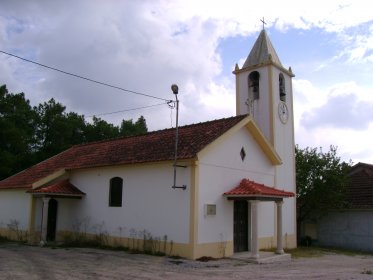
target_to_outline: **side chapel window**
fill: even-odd
[[[279,76],[279,92],[280,100],[284,102],[286,102],[286,96],[285,81],[284,77],[282,73],[280,73]]]
[[[114,177],[110,179],[109,201],[109,206],[112,207],[121,207],[122,205],[122,197],[123,183],[123,179],[119,177]]]

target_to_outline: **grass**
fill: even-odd
[[[315,247],[297,247],[299,248],[291,249],[286,249],[285,252],[291,254],[292,258],[310,258],[323,256],[325,253],[322,249]]]
[[[0,244],[2,242],[7,243],[11,241],[10,239],[4,236],[0,235]]]
[[[367,270],[365,269],[361,274],[373,275],[373,271],[371,270]]]
[[[327,254],[339,254],[348,256],[367,255],[373,255],[373,253],[368,253],[364,252],[345,249],[330,248],[316,247],[310,246],[312,247],[297,247],[299,248],[285,250],[286,253],[290,253],[292,256],[292,258],[305,258],[320,257]]]

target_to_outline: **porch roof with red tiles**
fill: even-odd
[[[157,162],[174,160],[175,138],[175,128],[152,132],[137,136],[114,139],[84,144],[74,146],[65,151],[50,158],[12,176],[0,181],[0,189],[26,188],[31,188],[33,183],[61,169],[71,170],[87,168]],[[241,116],[232,117],[179,127],[178,154],[178,159],[182,160],[195,158],[198,152],[215,140],[244,119],[248,115],[239,115]]]
[[[38,194],[42,195],[61,196],[77,197],[81,197],[85,195],[86,194],[77,188],[77,187],[70,183],[68,179],[64,179],[66,180],[62,180],[49,184],[46,186],[36,189],[32,189],[26,192],[30,193],[38,195]]]
[[[292,197],[295,195],[294,193],[266,186],[267,185],[257,183],[248,179],[242,179],[239,185],[229,191],[224,193],[223,195],[229,198],[258,198],[262,197],[269,198],[281,198]]]

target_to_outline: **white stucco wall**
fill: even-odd
[[[132,237],[131,233],[147,230],[152,236],[161,238],[165,235],[174,242],[185,243],[189,242],[190,187],[185,190],[172,189],[173,179],[172,163],[161,164],[99,168],[75,171],[71,174],[70,182],[87,194],[81,200],[59,199],[58,230],[72,230],[72,225],[84,227],[88,232],[95,233],[101,230],[113,236]],[[123,178],[123,188],[122,207],[109,207],[109,183],[110,179],[117,176]],[[177,184],[190,186],[191,177],[190,172],[190,167],[177,169]]]
[[[349,210],[351,211],[337,212],[332,212],[322,218],[318,224],[318,241],[320,245],[336,247],[371,252],[373,252],[373,210]]]
[[[221,241],[233,240],[233,201],[228,201],[223,195],[223,193],[230,190],[238,185],[242,179],[246,178],[269,186],[273,186],[274,180],[274,168],[255,141],[246,129],[242,128],[238,132],[228,136],[222,141],[218,140],[218,144],[212,146],[206,149],[199,157],[199,198],[198,243],[223,242]],[[266,211],[267,203],[260,203],[259,210],[260,214],[259,218],[264,221],[268,219],[268,223],[263,222],[259,230],[259,236],[267,236],[267,234],[273,235],[274,226],[273,205],[271,211]],[[204,210],[205,204],[216,204],[216,216],[206,216]],[[246,157],[243,162],[240,156],[240,151],[243,146],[246,152]],[[261,213],[263,209],[266,213]]]
[[[30,205],[30,194],[26,193],[26,190],[0,190],[0,228],[7,228],[9,223],[12,221],[17,221],[19,229],[24,230],[28,230],[29,215]]]

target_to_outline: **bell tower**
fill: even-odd
[[[281,164],[274,166],[274,187],[282,189],[287,191],[296,192],[295,181],[295,146],[294,139],[293,98],[292,79],[294,76],[290,67],[288,69],[284,68],[273,46],[263,25],[263,29],[260,33],[241,69],[236,63],[234,73],[236,77],[236,115],[246,114],[250,115],[268,141],[271,143],[275,151],[281,159]],[[296,233],[296,208],[295,199],[287,199],[284,203],[284,210],[287,214],[284,217],[284,223],[293,228]]]
[[[237,64],[233,72],[236,76],[236,115],[246,114],[250,115],[255,121],[269,142],[276,146],[276,138],[285,132],[293,141],[293,116],[292,77],[294,77],[291,68],[287,69],[283,67],[277,54],[269,38],[265,29],[263,28],[241,69]]]

